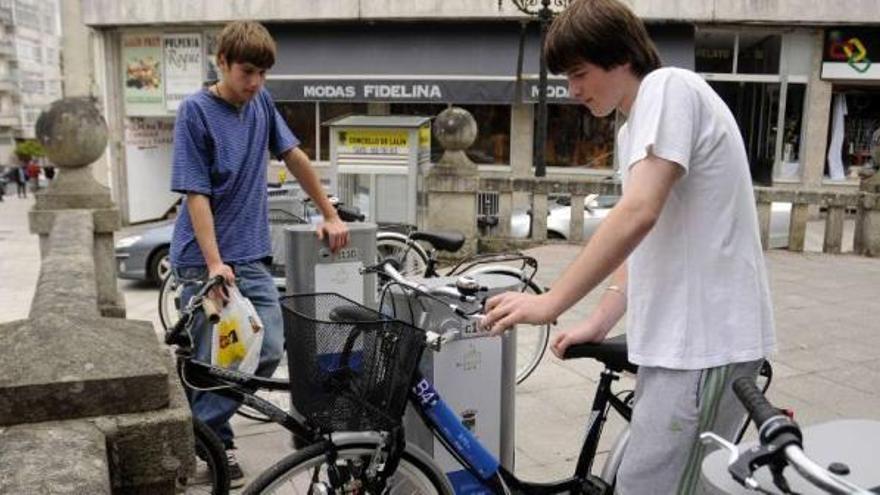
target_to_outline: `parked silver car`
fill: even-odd
[[[169,248],[174,226],[174,222],[166,222],[120,239],[115,244],[115,254],[117,265],[117,277],[125,279],[145,280],[158,284],[170,271]]]
[[[583,217],[583,240],[589,239],[602,221],[619,200],[619,196],[610,196],[592,194],[585,197]],[[562,197],[558,198],[550,204],[547,220],[547,235],[549,239],[568,239],[570,234],[570,226],[571,210],[569,197]],[[788,246],[788,237],[791,203],[773,203],[771,209],[770,248],[784,248]],[[515,238],[529,238],[531,227],[531,211],[518,210],[514,212],[511,218],[511,236]]]

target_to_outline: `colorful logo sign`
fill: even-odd
[[[860,73],[865,73],[871,67],[872,63],[868,56],[868,52],[863,42],[858,37],[851,37],[846,40],[840,31],[831,31],[829,34],[828,53],[828,57],[832,60],[845,62],[856,71]]]

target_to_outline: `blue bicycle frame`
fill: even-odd
[[[525,482],[518,479],[503,467],[500,463],[463,424],[461,420],[445,402],[430,382],[419,374],[414,381],[415,385],[410,389],[410,400],[429,428],[473,477],[473,479],[454,482],[457,494],[496,494],[504,492],[540,495],[559,493],[603,493],[604,488],[597,484],[592,477],[574,477],[547,484]]]

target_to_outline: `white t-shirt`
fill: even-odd
[[[651,154],[679,164],[686,173],[674,185],[656,224],[628,259],[627,324],[629,359],[636,364],[677,369],[701,369],[766,357],[776,349],[772,309],[758,226],[754,195],[744,143],[736,122],[728,107],[701,77],[689,71],[672,68],[654,70],[643,79],[626,124],[619,130],[617,151],[625,190],[631,167]]]

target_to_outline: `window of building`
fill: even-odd
[[[601,118],[595,117],[582,105],[550,104],[548,108],[548,132],[545,147],[545,162],[547,166],[560,167],[575,167],[591,169],[613,169],[614,157],[615,126],[613,115]],[[538,126],[536,117],[535,126]]]
[[[475,164],[485,164],[510,165],[510,134],[511,116],[510,107],[506,105],[457,105],[473,114],[478,129],[475,141],[465,152]],[[444,104],[391,104],[390,113],[396,115],[413,115],[424,116],[434,118],[449,106]],[[435,162],[439,160],[444,150],[437,139],[431,139],[431,159]]]
[[[737,35],[738,43],[736,73],[745,74],[778,74],[781,48],[781,36],[776,34],[744,32]]]
[[[844,97],[846,110],[844,119],[841,153],[841,158],[844,169],[845,177],[855,177],[860,167],[872,164],[872,137],[874,132],[880,129],[880,91],[869,88],[859,87],[838,87],[831,102],[836,102],[839,97]],[[833,133],[833,125],[829,125],[829,134]],[[834,112],[832,103],[832,119]],[[831,175],[828,170],[825,175]]]
[[[697,72],[718,73],[734,73],[733,65],[736,42],[736,34],[730,31],[708,30],[698,30],[695,34],[695,67]]]
[[[695,67],[697,72],[723,74],[779,74],[782,36],[767,30],[750,30],[738,31],[710,28],[700,29],[695,33]]]
[[[315,160],[317,151],[317,128],[316,124],[317,120],[316,109],[317,104],[313,102],[279,102],[276,106],[289,127],[300,141],[300,148],[308,155],[311,160]]]
[[[745,143],[753,178],[756,183],[768,183],[775,178],[796,179],[802,174],[799,160],[801,155],[804,101],[815,34],[796,30],[789,30],[782,34],[775,30],[757,28],[737,30],[711,27],[698,29],[695,38],[695,69],[704,76],[729,107],[737,121]]]

